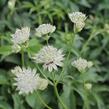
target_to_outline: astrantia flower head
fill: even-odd
[[[89,68],[94,64],[90,61],[85,60],[87,59],[80,58],[72,62],[72,65],[76,68],[81,72],[85,70],[87,68]]]
[[[70,13],[68,14],[70,19],[75,25],[75,27],[74,25],[75,29],[74,27],[75,31],[79,32],[80,31],[84,28],[85,25],[86,15],[81,12],[72,12],[74,13]]]
[[[44,65],[43,64],[44,69],[48,69],[50,73],[53,69],[56,70],[57,70],[57,66],[62,66],[63,64],[63,62],[62,62],[64,59],[64,55],[62,53],[63,51],[61,49],[57,50],[59,49],[52,47],[54,46],[45,46],[36,54],[35,55],[33,58],[34,59],[36,63],[43,63]]]
[[[22,44],[26,42],[29,38],[30,32],[30,28],[29,27],[25,27],[21,29],[16,29],[15,35],[14,33],[12,36],[12,40],[13,44],[16,44],[14,45],[18,44]]]
[[[86,19],[86,15],[81,12],[72,12],[74,13],[70,13],[68,14],[70,19],[73,23],[84,22]]]
[[[53,33],[55,31],[56,27],[50,24],[44,24],[40,25],[37,29],[36,27],[36,35],[40,37],[43,35],[45,35],[49,33]]]
[[[22,69],[18,66],[19,67],[15,67],[12,71],[12,72],[15,76],[15,78],[14,78],[16,82],[15,81],[14,85],[17,86],[17,90],[19,90],[19,94],[24,94],[22,93],[26,94],[31,93],[35,90],[40,89],[41,86],[44,86],[44,83],[42,82],[40,76],[39,78],[39,74],[36,74],[36,70],[34,69],[32,70],[31,68],[27,68],[26,70],[26,68],[22,68]],[[46,87],[45,86],[42,90],[46,88],[47,86],[48,85],[46,82]]]

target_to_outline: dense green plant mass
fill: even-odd
[[[62,109],[109,109],[109,84],[109,48],[109,13],[108,15],[109,8],[109,0],[0,0],[0,55],[0,109]],[[48,79],[48,86],[42,84],[39,86],[41,87],[37,86],[39,90],[32,93],[20,95],[18,91],[16,91],[16,86],[13,85],[14,82],[13,75],[11,71],[16,66],[24,67],[28,69],[27,71],[33,72],[31,69],[35,68],[40,75],[41,83],[45,83],[44,79]],[[63,66],[59,63],[60,67],[58,68],[54,65],[52,70],[47,66],[53,62],[51,61],[48,63],[39,64],[34,62],[34,54],[38,53],[45,45],[49,45],[53,46],[50,50],[53,51],[52,55],[55,56],[53,53],[57,52],[57,57],[60,56],[59,60],[54,61],[63,61]],[[12,40],[12,35],[18,27],[20,29],[24,27],[30,27],[30,38],[24,42],[19,44],[15,46],[14,50],[19,50],[13,53],[12,48],[13,43]],[[72,22],[69,18],[68,13],[76,12],[79,11],[85,13],[87,18],[80,26],[84,26],[81,31],[76,31],[75,26],[75,22]],[[52,29],[51,29],[50,37],[48,37],[48,32],[46,36],[38,37],[35,28],[42,24],[47,24],[45,23],[49,23],[57,27]],[[86,71],[81,70],[81,65],[78,68],[78,60],[86,63]],[[46,58],[47,59],[51,58],[44,52],[42,52]],[[63,54],[58,50],[63,49]],[[90,60],[93,62],[93,66],[91,65]],[[21,70],[24,72],[27,70],[23,69]],[[15,39],[16,42],[20,39]],[[64,53],[64,60],[62,59]],[[46,69],[44,71],[44,65]],[[85,21],[85,26],[83,25]],[[46,50],[50,51],[46,48]],[[76,26],[79,24],[77,23]],[[84,66],[83,62],[82,65]],[[34,74],[33,77],[34,80]]]

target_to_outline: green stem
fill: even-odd
[[[40,68],[38,64],[37,63],[37,67],[38,69],[45,79],[47,79],[52,86],[53,84],[46,76]]]
[[[64,109],[67,109],[66,105],[64,104],[59,95],[57,88],[57,85],[54,81],[54,90],[56,95],[58,99],[62,105]]]
[[[66,65],[67,64],[68,64],[68,61],[71,54],[71,49],[70,49],[67,56],[66,60],[64,65],[65,65],[64,67],[63,65],[63,68],[60,74],[58,81],[57,80],[56,85],[62,76],[63,72]],[[74,36],[72,40],[71,41],[71,45],[70,45],[71,47],[74,42],[76,33],[74,29],[73,32],[74,30]]]
[[[81,51],[80,52],[80,53],[84,53],[83,52],[92,38],[93,38],[93,37],[92,33],[90,36],[83,46]]]
[[[80,52],[80,54],[82,54],[89,43],[94,37],[100,33],[104,32],[104,30],[102,29],[97,32],[96,32],[94,28],[91,33],[91,34],[88,39],[84,44]]]
[[[48,33],[46,36],[46,41],[47,45],[49,45],[48,40],[49,40],[48,36],[49,37]]]
[[[48,40],[49,39],[46,39],[47,45],[49,45]]]
[[[24,52],[25,51],[21,50],[21,58],[22,66],[24,66]]]
[[[52,108],[46,104],[44,100],[43,100],[40,95],[36,90],[37,95],[44,106],[48,109],[54,109]]]
[[[68,60],[70,56],[71,52],[72,51],[69,51],[64,65],[62,70],[59,76],[59,78],[56,82],[56,85],[58,83],[61,78],[66,64],[68,64]]]

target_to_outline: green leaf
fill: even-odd
[[[9,84],[7,76],[5,73],[7,73],[5,71],[0,69],[0,85],[2,85]]]
[[[10,55],[6,57],[5,58],[5,62],[8,62],[13,63],[19,65],[20,65],[21,61],[21,59],[20,61],[18,55],[14,54],[13,54],[11,55]]]
[[[0,101],[0,109],[12,109],[10,105],[7,103],[3,101]]]
[[[31,94],[26,96],[26,101],[29,105],[30,106],[35,109],[44,109],[45,106],[44,106],[37,95],[37,93],[35,92]],[[51,100],[52,96],[48,90],[44,90],[44,92],[40,93],[40,95],[46,104],[48,104]]]
[[[78,77],[78,81],[82,81],[80,82],[85,81],[89,81],[94,82],[103,81],[104,79],[95,72],[87,72],[82,74]]]
[[[41,44],[39,43],[37,39],[33,38],[34,39],[29,40],[29,45],[27,49],[25,50],[30,54],[36,53],[41,47]]]
[[[94,98],[95,98],[97,103],[98,109],[106,109],[103,101],[101,97],[99,97],[101,96],[95,93],[93,93]]]
[[[86,7],[89,7],[90,9],[91,6],[88,2],[87,0],[81,0],[80,4]]]
[[[69,109],[76,109],[76,98],[73,91],[71,86],[63,85],[63,91],[61,97],[61,98],[64,103],[68,108]],[[59,107],[62,109],[63,109],[60,103],[59,102]]]
[[[83,109],[90,109],[90,102],[88,98],[88,94],[86,90],[82,89],[84,88],[80,86],[77,87],[79,88],[73,88],[80,96],[82,99],[84,104],[83,105]]]
[[[6,46],[1,46],[0,49],[0,54],[3,55],[8,55],[12,53],[12,50],[10,45],[4,45]]]
[[[23,105],[23,101],[22,100],[18,94],[13,94],[12,96],[14,103],[14,109],[25,109]]]

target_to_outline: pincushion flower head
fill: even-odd
[[[21,29],[16,29],[15,35],[14,33],[12,36],[12,40],[13,44],[22,44],[26,42],[29,38],[30,32],[30,28],[28,27],[24,27]]]
[[[80,58],[72,62],[72,65],[76,68],[81,72],[85,70],[87,69],[85,68],[89,68],[92,67],[93,63],[91,61],[87,61],[87,60],[80,57]]]
[[[85,21],[87,17],[86,16],[86,15],[81,12],[72,12],[74,13],[69,13],[68,15],[71,21],[75,24],[75,28],[79,31],[81,31],[85,25]]]
[[[55,31],[56,27],[50,24],[44,24],[40,25],[37,29],[36,27],[36,34],[39,38],[40,37],[43,35],[50,34],[48,33],[53,33]]]
[[[59,50],[56,48],[52,46],[48,45],[49,46],[44,46],[38,53],[34,55],[33,59],[34,59],[36,63],[41,63],[45,65],[43,65],[44,69],[48,69],[49,72],[52,72],[53,68],[55,70],[57,70],[57,66],[60,66],[60,68],[63,64],[62,60],[63,62],[64,59],[64,54],[61,52],[63,52],[60,48]]]
[[[19,90],[19,94],[24,94],[22,93],[26,94],[31,93],[35,90],[39,89],[43,90],[47,87],[48,83],[47,80],[43,79],[43,81],[41,81],[41,77],[40,79],[39,74],[36,74],[36,70],[35,69],[27,68],[28,69],[24,68],[21,68],[19,66],[15,67],[12,71],[12,72],[15,76],[15,78],[14,78],[16,82],[15,81],[14,85],[17,86],[17,90]],[[44,81],[46,82],[43,82]],[[42,86],[44,87],[41,87]]]
[[[29,39],[30,32],[30,28],[28,27],[24,27],[21,29],[16,29],[16,30],[15,34],[12,34],[12,36],[11,40],[13,44],[12,47],[12,51],[17,53],[18,52],[21,50],[21,45],[28,41]],[[26,47],[26,46],[25,45],[25,47]]]

